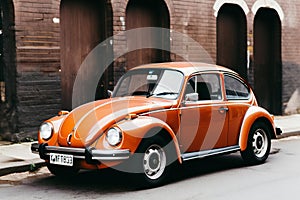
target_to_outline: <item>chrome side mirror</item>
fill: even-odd
[[[110,90],[107,90],[108,97],[111,98],[113,94],[114,93]]]
[[[198,101],[199,100],[199,96],[198,93],[188,93],[190,94],[186,94],[185,97],[185,101]]]

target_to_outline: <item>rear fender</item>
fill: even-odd
[[[124,135],[123,144],[122,143],[122,148],[126,148],[130,149],[132,153],[135,152],[141,142],[144,138],[148,138],[152,137],[156,134],[169,134],[163,136],[167,136],[173,140],[167,145],[174,145],[179,163],[182,163],[179,145],[177,138],[174,132],[167,123],[157,118],[146,116],[138,116],[140,117],[134,119],[124,120],[117,124],[118,127],[123,131]]]
[[[239,141],[240,150],[243,151],[247,148],[247,146],[248,136],[251,128],[254,123],[259,120],[262,120],[266,122],[266,125],[268,125],[271,131],[271,138],[277,137],[275,135],[276,131],[274,121],[274,117],[271,115],[264,109],[260,107],[254,106],[253,106],[249,108],[244,117],[240,132]]]

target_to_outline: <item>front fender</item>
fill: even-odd
[[[135,152],[142,140],[143,139],[145,138],[155,136],[152,134],[157,134],[160,133],[169,134],[169,135],[172,139],[177,156],[179,162],[182,163],[179,145],[177,138],[174,132],[167,123],[157,118],[152,117],[148,116],[140,116],[137,118],[128,120],[124,120],[116,125],[123,131],[124,135],[123,143],[121,148],[130,149],[132,153]],[[152,130],[156,130],[156,132],[152,133]],[[148,134],[151,132],[151,135]]]
[[[272,128],[271,127],[272,130],[271,137],[274,137],[275,133],[275,127],[274,120],[273,116],[269,114],[269,112],[262,108],[257,106],[251,106],[247,111],[244,117],[240,132],[239,138],[239,142],[240,150],[242,151],[246,150],[247,146],[248,137],[250,130],[252,126],[256,121],[261,119],[262,120],[266,121]]]
[[[58,137],[58,133],[62,123],[66,116],[66,114],[62,114],[64,115],[59,115],[51,118],[45,121],[46,122],[51,123],[53,127],[53,133],[52,137],[48,140],[44,140],[44,139],[40,137],[40,133],[38,132],[38,144],[47,143],[51,146],[56,146],[57,144]]]

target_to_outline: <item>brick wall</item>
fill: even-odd
[[[14,0],[15,12],[15,23],[16,45],[16,52],[17,74],[16,79],[17,85],[16,89],[17,93],[17,132],[12,139],[19,140],[36,135],[38,127],[42,121],[54,115],[59,111],[61,106],[60,67],[60,32],[59,24],[53,23],[53,18],[59,17],[59,7],[60,1],[56,0],[32,0],[28,1],[18,0]]]
[[[13,2],[15,27],[14,25],[15,38],[16,60],[9,63],[15,62],[16,68],[16,111],[15,116],[17,117],[16,138],[34,137],[39,124],[45,119],[55,114],[60,110],[61,104],[60,67],[60,29],[59,24],[53,23],[52,19],[59,16],[59,12],[60,0],[10,0]],[[170,28],[175,31],[184,34],[193,39],[201,46],[205,49],[212,62],[216,62],[216,19],[213,8],[215,0],[165,0],[170,16]],[[299,55],[300,51],[299,34],[300,1],[296,0],[277,0],[277,2],[283,10],[284,16],[282,23],[282,57],[283,69],[282,67],[283,109],[291,96],[300,85],[299,73],[300,71],[300,60]],[[122,19],[126,20],[126,6],[130,0],[111,0],[113,16],[113,34],[118,35],[113,42],[114,46],[114,53],[117,58],[114,64],[114,80],[117,81],[121,75],[125,73],[126,69],[126,57],[120,54],[121,50],[127,49],[126,38],[123,31],[126,30],[126,24],[122,23]],[[186,59],[194,61],[204,60],[194,50],[195,44],[187,44],[185,39],[181,37],[173,37],[171,43],[171,52],[179,52],[184,55]],[[250,41],[253,30],[254,15],[250,12],[256,0],[245,0],[250,11],[247,15],[248,37]],[[181,60],[180,56],[171,53],[171,61]],[[250,82],[253,77],[250,73]]]
[[[299,77],[300,71],[300,56],[299,58],[300,50],[300,42],[299,37],[300,27],[300,23],[299,19],[300,15],[300,1],[296,0],[291,0],[287,1],[282,0],[278,1],[282,8],[284,13],[284,19],[282,23],[282,53],[283,75],[283,82],[282,86],[283,92],[283,107],[285,108],[288,102],[292,95],[298,87],[300,90],[300,81]]]

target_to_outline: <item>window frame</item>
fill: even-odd
[[[224,73],[223,75],[224,83],[224,92],[225,96],[228,101],[242,101],[249,100],[251,96],[251,89],[249,85],[241,78],[240,77],[233,74],[228,73]],[[228,94],[227,96],[227,92],[225,78],[228,77],[233,79],[240,83],[242,85],[247,89],[247,95],[248,93],[247,97],[245,97],[237,95],[236,98],[230,98]],[[235,90],[232,91],[235,92],[237,94]]]
[[[186,82],[183,95],[183,99],[182,102],[184,102],[186,104],[198,104],[204,102],[210,101],[215,102],[224,101],[223,89],[222,82],[221,74],[218,72],[213,71],[210,71],[206,72],[196,73],[189,76]],[[197,80],[196,76],[202,76],[205,75],[213,75],[217,77],[218,78],[219,86],[219,92],[220,98],[218,99],[212,98],[209,100],[203,100],[199,99],[196,101],[189,101],[185,99],[187,92],[186,94],[188,84],[191,79],[195,78]],[[212,95],[211,93],[210,96]],[[197,93],[196,91],[195,93]]]

